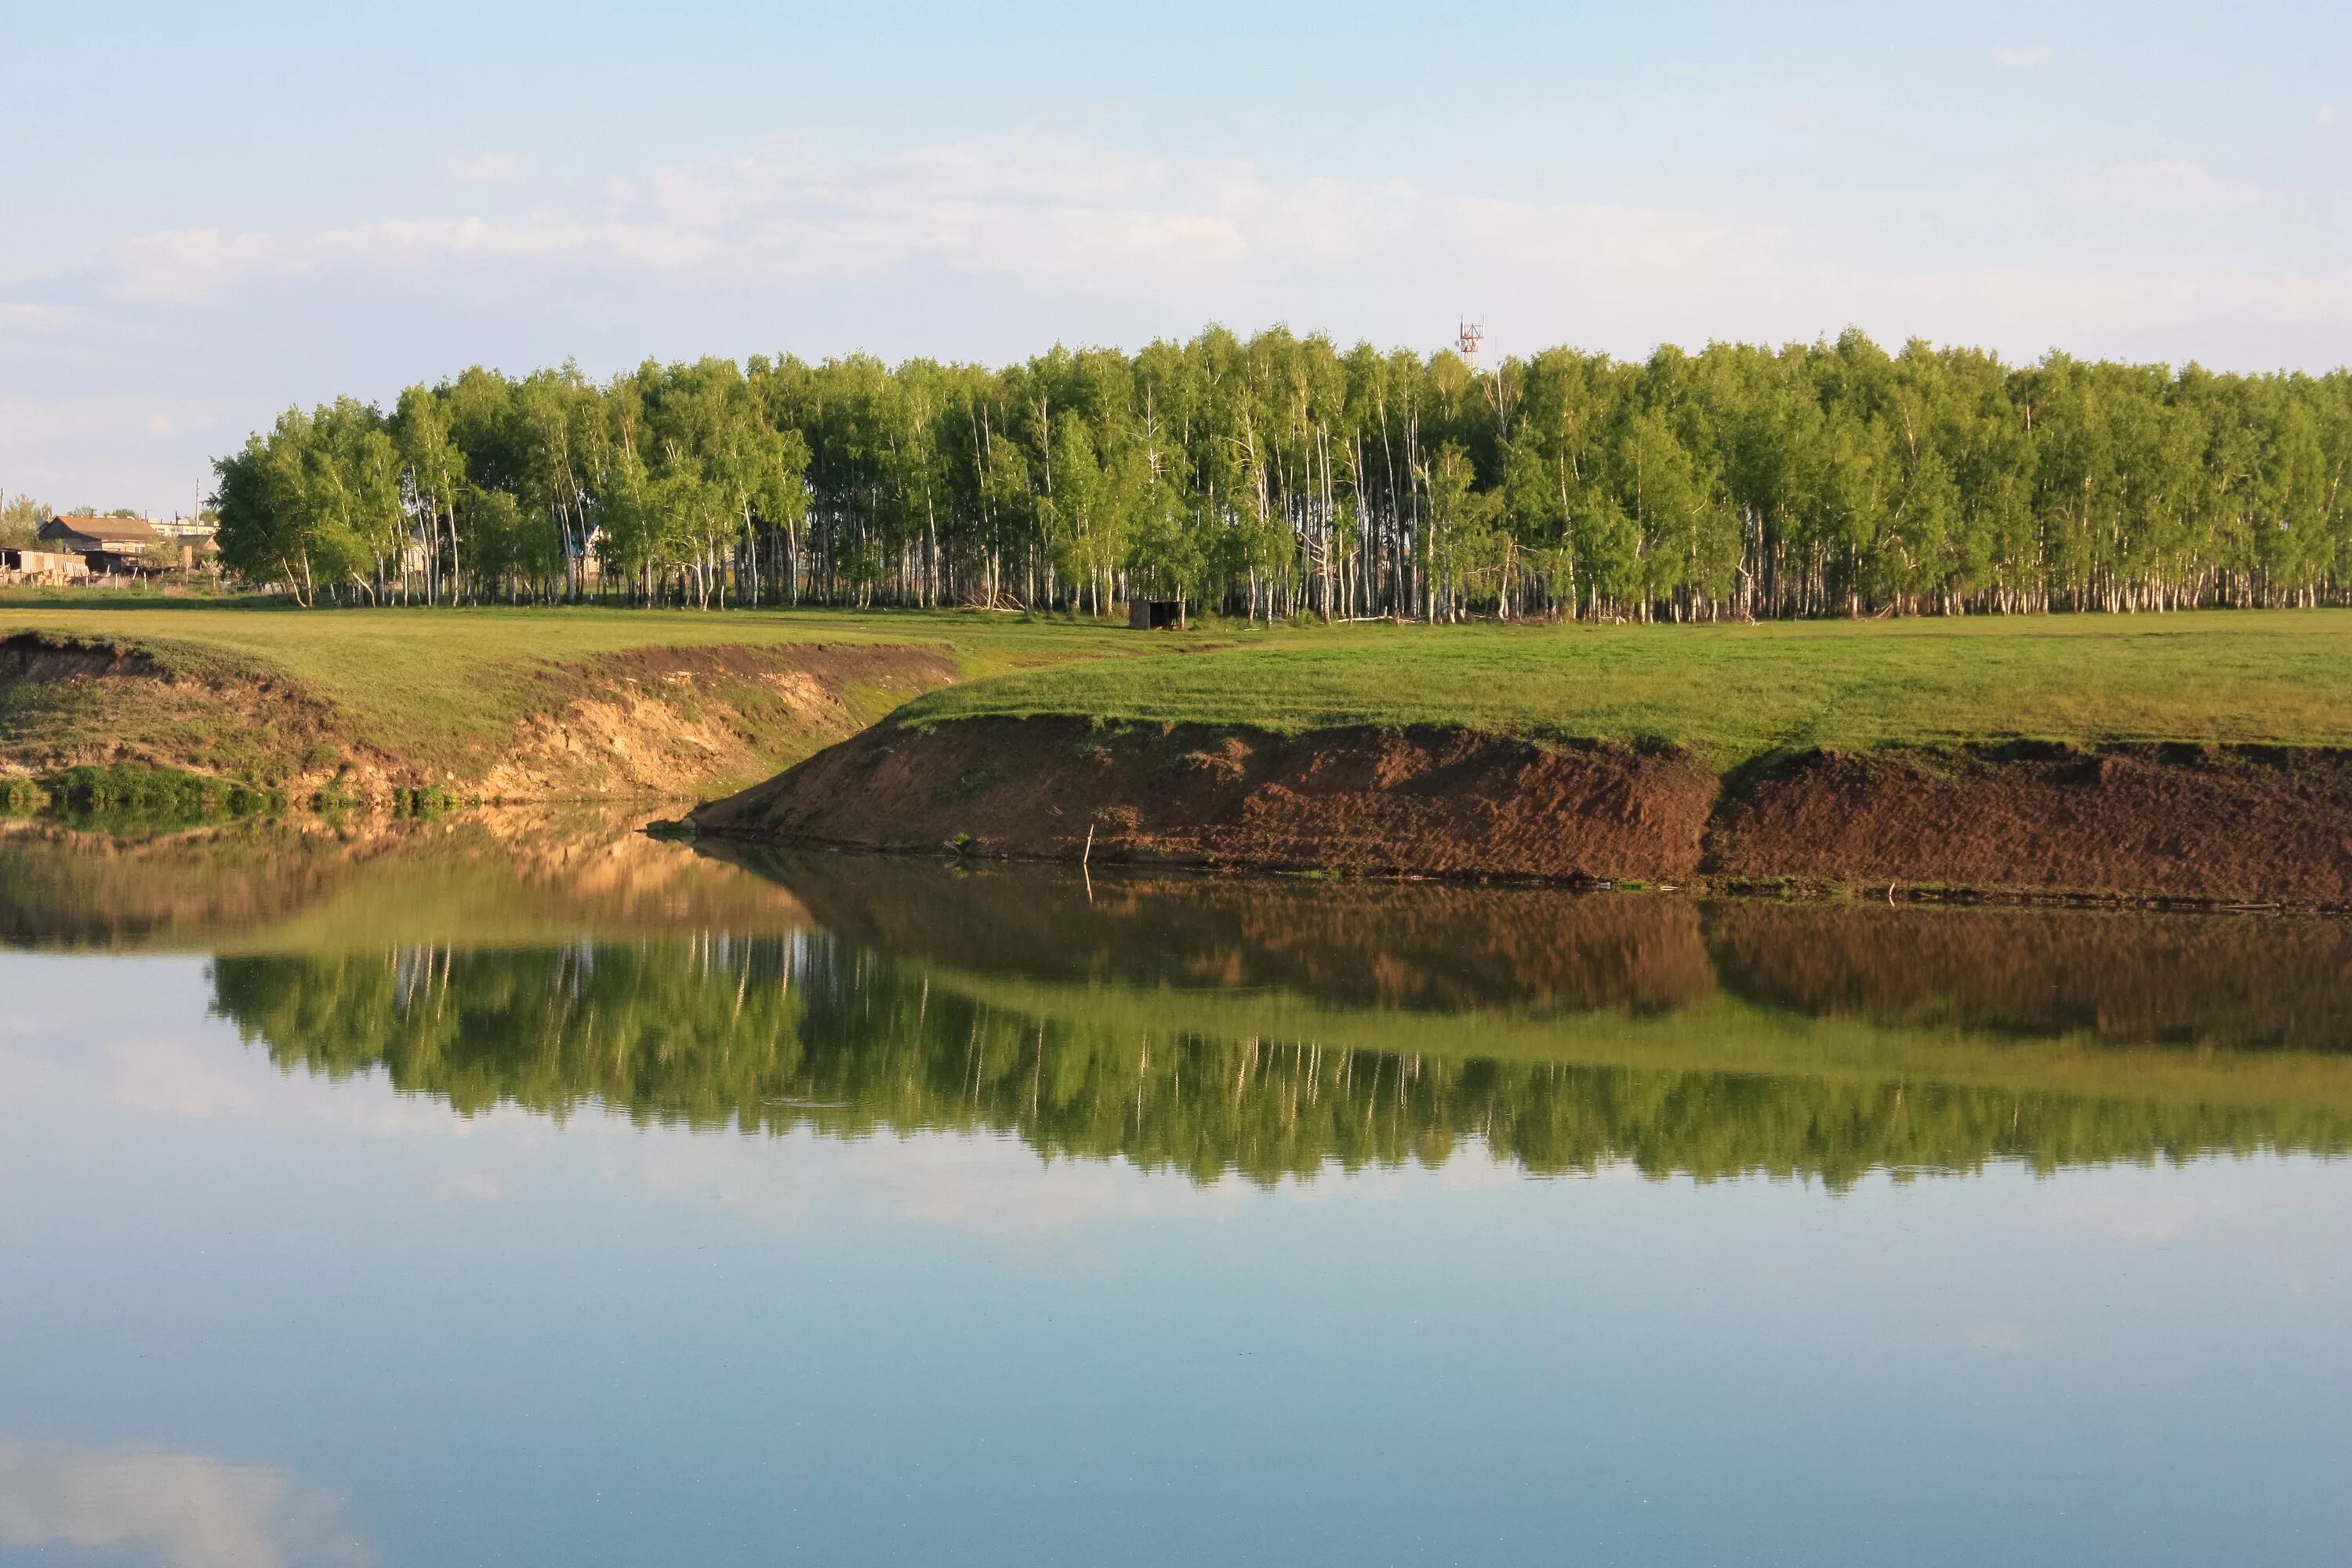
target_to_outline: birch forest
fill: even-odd
[[[1981,351],[1911,342],[1892,354],[1857,331],[1813,344],[1661,349],[1639,363],[1563,348],[1489,366],[1272,330],[1246,339],[1215,328],[1140,350],[1060,349],[1008,367],[866,358],[649,363],[600,384],[570,365],[516,378],[481,368],[403,393],[390,411],[350,398],[286,415],[215,466],[224,562],[248,584],[310,604],[595,602],[708,608],[735,605],[972,606],[1101,616],[1136,596],[1251,619],[1538,617],[1691,620],[2344,604],[2352,595],[2352,373],[2246,374],[2050,357],[2020,368]]]

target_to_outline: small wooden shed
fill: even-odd
[[[1184,623],[1181,601],[1130,599],[1129,605],[1130,629],[1148,630],[1180,628]]]
[[[0,574],[5,574],[10,579],[37,583],[58,584],[88,578],[88,562],[79,554],[13,548],[0,551]]]

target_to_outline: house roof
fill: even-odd
[[[104,518],[84,515],[57,517],[41,531],[44,537],[55,537],[58,531],[68,531],[103,543],[134,543],[142,545],[162,542],[163,536],[148,521],[137,519]]]

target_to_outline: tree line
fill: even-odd
[[[1276,329],[1245,339],[1215,328],[1136,352],[1062,348],[1009,367],[854,357],[647,363],[599,384],[572,364],[516,378],[481,368],[404,392],[389,412],[351,398],[286,415],[215,465],[224,561],[246,579],[314,603],[613,602],[660,605],[974,605],[1098,615],[1133,595],[1253,617],[1701,619],[2343,604],[2352,593],[2352,373],[2235,374],[2052,356],[2018,368],[1984,351],[1910,342],[1892,354],[1856,331],[1816,343],[1662,348],[1639,363],[1560,347],[1479,370],[1451,353],[1384,352]]]

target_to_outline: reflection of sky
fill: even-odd
[[[1861,1184],[1842,1197],[1794,1184],[1529,1178],[1479,1158],[1260,1191],[1094,1162],[1053,1163],[1000,1137],[743,1138],[497,1112],[467,1121],[384,1086],[283,1077],[205,1012],[202,963],[0,956],[0,1561],[346,1562],[364,1540],[385,1563],[761,1562],[1889,1562],[2340,1563],[2351,1546],[2352,1369],[2341,1331],[2352,1289],[2352,1168],[2298,1158]]]
[[[298,1564],[368,1565],[374,1556],[342,1523],[337,1499],[309,1491],[278,1474],[197,1457],[136,1450],[108,1451],[0,1440],[0,1547],[12,1552],[106,1552],[177,1568],[291,1568]]]

